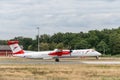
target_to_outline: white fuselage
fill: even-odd
[[[38,58],[47,59],[51,59],[58,56],[54,55],[49,55],[49,53],[54,52],[56,51],[42,51],[40,52],[27,52],[23,54],[16,54],[12,56],[16,56],[19,57],[32,58]],[[86,56],[99,56],[102,54],[92,49],[84,49],[82,50],[71,50],[73,51],[69,54],[60,56],[57,57],[80,57],[83,56],[81,57]],[[65,51],[70,51],[68,50],[62,50]]]

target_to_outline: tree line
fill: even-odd
[[[120,27],[116,29],[104,29],[100,31],[98,30],[91,30],[86,33],[85,32],[73,33],[69,32],[63,33],[59,32],[52,35],[44,34],[40,35],[39,38],[40,43],[40,47],[39,47],[41,51],[46,50],[52,50],[56,48],[67,49],[86,49],[91,48],[96,50],[106,55],[119,55],[120,53]],[[38,36],[37,34],[36,39],[20,37],[16,37],[13,39],[10,40],[19,40],[20,44],[23,45],[25,50],[32,50],[37,51],[38,43]],[[6,41],[4,40],[0,40],[0,44],[6,44]]]

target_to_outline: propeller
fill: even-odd
[[[71,54],[73,52],[71,48],[70,51]]]
[[[74,51],[71,49],[70,49],[70,55],[71,57],[71,53]]]

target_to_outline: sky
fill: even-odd
[[[5,40],[12,39],[15,37],[21,36],[25,37],[36,38],[34,37],[38,34],[38,30],[37,27],[39,27],[40,34],[46,34],[53,35],[54,33],[61,32],[70,32],[77,33],[82,31],[83,32],[87,32],[90,30],[98,30],[107,29],[118,28],[120,25],[120,0],[0,0],[0,40]]]

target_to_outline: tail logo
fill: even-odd
[[[12,49],[14,50],[18,48],[19,47],[17,46]]]

